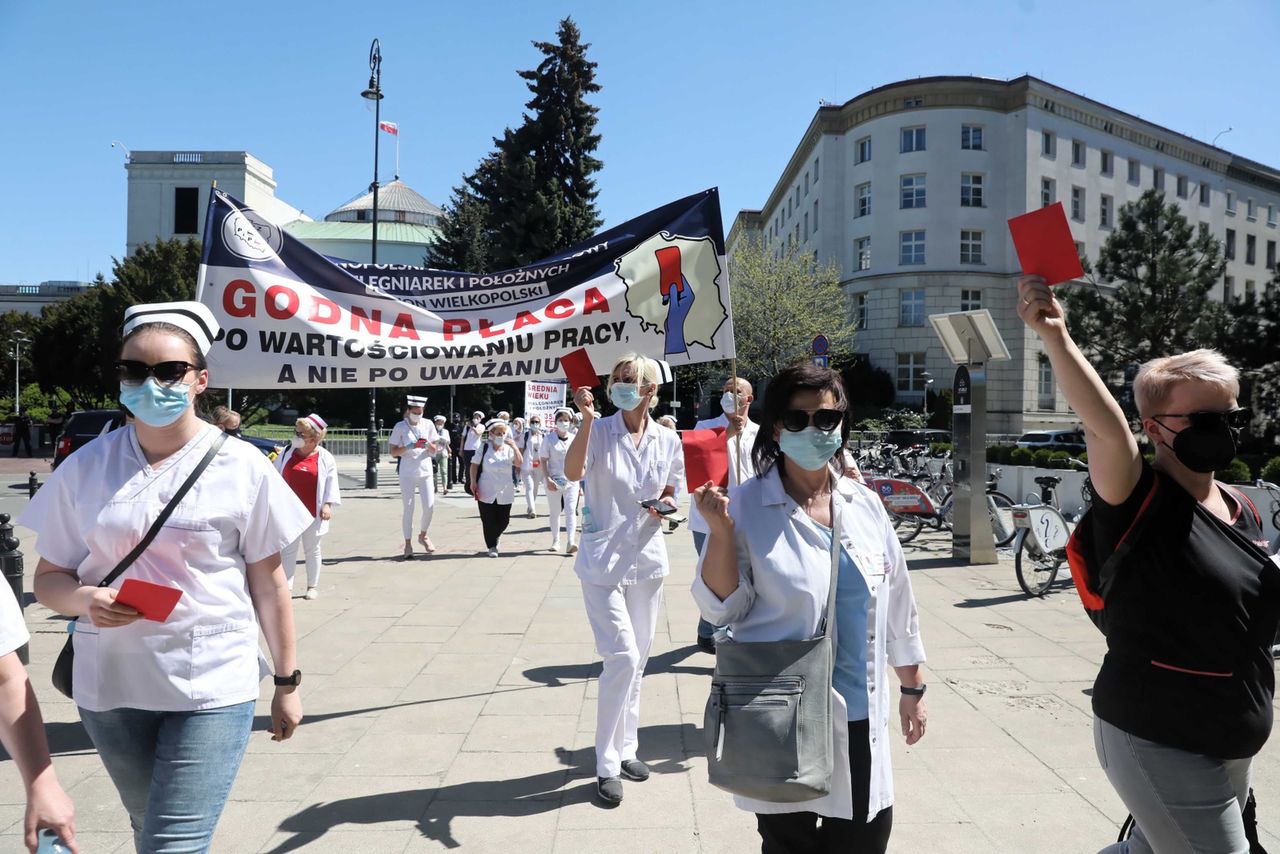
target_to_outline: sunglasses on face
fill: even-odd
[[[138,386],[144,383],[149,376],[154,377],[159,384],[169,386],[181,381],[189,371],[195,370],[196,366],[184,361],[166,361],[151,365],[135,360],[118,360],[115,365],[119,380],[123,384],[129,386]]]
[[[1200,411],[1188,413],[1164,413],[1153,418],[1186,418],[1190,427],[1201,429],[1215,429],[1224,423],[1232,429],[1237,430],[1245,428],[1250,420],[1250,411],[1246,408],[1236,408],[1225,412],[1217,411]]]
[[[844,411],[832,409],[817,409],[810,413],[804,410],[794,409],[784,413],[782,417],[782,427],[791,432],[800,432],[811,424],[818,429],[827,432],[836,429],[843,419]]]

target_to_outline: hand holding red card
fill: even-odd
[[[159,622],[165,622],[182,596],[181,589],[130,578],[124,581],[117,593],[116,602],[134,608],[146,619]]]
[[[1083,276],[1083,270],[1062,202],[1007,220],[1023,274],[1041,276],[1050,287]]]
[[[722,487],[728,485],[729,457],[724,428],[697,430],[686,430],[681,433],[685,464],[687,487],[690,494],[710,482]]]
[[[566,354],[560,358],[560,364],[565,373],[571,391],[575,391],[581,387],[594,388],[599,384],[599,376],[590,359],[585,347]]]

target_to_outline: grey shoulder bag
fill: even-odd
[[[829,594],[819,636],[810,640],[718,643],[711,693],[703,715],[710,783],[733,794],[767,802],[792,803],[823,797],[830,791],[834,757],[831,691],[835,658],[835,610],[841,545],[839,519],[834,506]]]
[[[227,437],[227,433],[219,432],[203,457],[163,509],[140,541],[97,586],[108,587],[136,561],[158,534],[163,525],[221,448]],[[69,635],[54,665],[51,680],[54,688],[67,697],[73,699],[74,644],[74,628],[77,618],[72,620],[68,628]]]

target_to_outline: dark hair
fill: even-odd
[[[851,427],[847,412],[848,404],[840,374],[833,370],[817,367],[810,364],[801,364],[783,370],[768,383],[764,397],[760,427],[752,452],[752,458],[758,475],[766,473],[776,462],[781,468],[784,464],[780,447],[773,435],[774,429],[780,427],[784,415],[792,406],[792,399],[797,392],[806,391],[829,392],[835,397],[835,408],[846,412],[841,424],[842,447],[847,443]]]
[[[144,332],[162,332],[180,337],[193,355],[189,362],[199,370],[207,370],[207,362],[195,340],[190,333],[178,326],[164,322],[153,322],[134,327],[123,339],[122,346],[134,337]]]

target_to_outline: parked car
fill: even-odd
[[[1075,454],[1086,452],[1085,436],[1082,431],[1078,429],[1071,430],[1054,430],[1030,432],[1022,435],[1016,443],[1016,447],[1027,448],[1033,450],[1044,449],[1054,451],[1065,451]]]
[[[115,430],[125,423],[125,413],[119,409],[101,409],[76,411],[66,420],[61,434],[56,440],[52,466],[55,470],[65,458],[82,446],[98,436]]]
[[[918,445],[928,446],[934,443],[949,443],[953,441],[951,431],[936,429],[902,429],[889,431],[885,440],[902,448]]]

